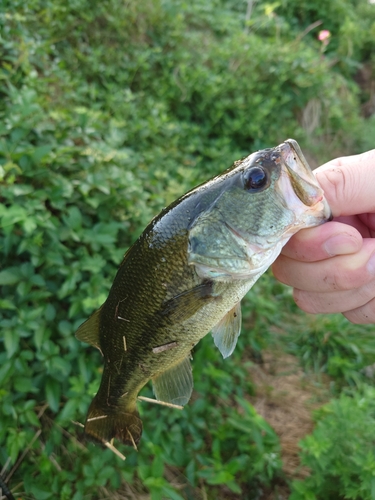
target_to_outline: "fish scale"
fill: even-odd
[[[216,345],[225,358],[232,353],[241,329],[241,299],[276,258],[282,247],[297,230],[323,223],[330,218],[330,209],[297,143],[291,139],[274,148],[259,151],[234,164],[232,168],[192,190],[174,202],[153,219],[133,246],[128,250],[118,271],[106,302],[77,331],[77,338],[98,348],[104,356],[104,368],[100,387],[89,408],[85,424],[85,431],[88,436],[107,445],[114,437],[126,444],[135,446],[140,440],[143,427],[136,407],[138,393],[148,381],[152,380],[156,399],[166,403],[185,405],[189,400],[194,386],[190,360],[192,348],[211,330]]]

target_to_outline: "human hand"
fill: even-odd
[[[295,302],[303,310],[310,313],[342,313],[350,321],[358,324],[375,323],[375,149],[359,155],[335,159],[320,167],[314,172],[331,208],[334,217],[332,221],[317,227],[301,230],[292,237],[272,267],[275,277],[280,281],[292,286]]]

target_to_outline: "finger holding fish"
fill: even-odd
[[[358,309],[368,304],[375,296],[375,278],[364,285],[354,289],[334,291],[335,292],[308,292],[298,289],[294,289],[293,293],[294,299],[299,307],[306,312],[314,314],[322,313],[323,314],[344,313],[348,313],[352,310]]]
[[[358,230],[351,226],[334,220],[322,225],[302,230],[296,233],[282,249],[281,255],[297,261],[306,262],[310,262],[321,261],[337,255],[345,255],[355,253],[361,249],[364,240]],[[277,259],[273,265],[273,269],[279,268]]]
[[[303,291],[308,292],[332,292],[342,290],[356,289],[368,283],[374,279],[374,265],[372,264],[375,254],[375,240],[364,240],[361,249],[354,253],[343,255],[339,255],[319,261],[313,262],[306,262],[300,261],[281,255],[273,267],[273,271],[275,276],[279,281]]]
[[[355,323],[370,323],[375,321],[374,304],[375,258],[375,200],[373,190],[375,179],[375,149],[359,155],[335,159],[320,167],[315,171],[316,177],[325,192],[334,216],[334,220],[321,227],[316,227],[299,232],[290,240],[273,266],[273,272],[280,281],[294,287],[295,302],[305,311],[314,313],[341,312],[346,318]]]

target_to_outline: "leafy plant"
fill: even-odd
[[[302,319],[294,326],[293,335],[289,335],[288,349],[300,359],[303,367],[308,371],[323,372],[331,376],[336,382],[338,389],[344,385],[360,385],[366,378],[366,367],[372,365],[375,355],[375,346],[372,326],[365,326],[353,325],[341,315],[320,315],[316,316],[309,316],[309,321]]]
[[[293,481],[290,500],[316,500],[322,498],[329,500],[335,500],[339,498],[362,500],[373,500],[375,490],[375,463],[374,450],[375,428],[375,389],[365,384],[361,391],[347,395],[342,394],[338,399],[332,401],[320,409],[316,416],[317,423],[313,433],[301,441],[301,451],[302,463],[310,468],[311,475],[303,481]]]

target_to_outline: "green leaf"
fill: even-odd
[[[53,495],[51,492],[43,490],[40,488],[34,485],[33,484],[30,488],[30,491],[34,496],[36,498],[39,500],[48,500],[48,499],[53,497]]]
[[[2,214],[0,226],[1,227],[7,230],[11,229],[12,226],[17,223],[23,221],[27,218],[27,212],[22,206],[15,205],[8,208],[6,212]]]
[[[15,303],[10,300],[6,299],[0,299],[0,310],[3,309],[3,310],[7,309],[11,309],[12,310],[16,309]],[[0,274],[1,276],[1,271]]]
[[[47,402],[53,412],[57,413],[59,409],[60,398],[61,394],[61,384],[59,384],[56,380],[49,378],[46,383],[45,391],[46,393]]]
[[[38,147],[34,149],[31,156],[36,165],[37,164],[46,156],[49,154],[52,149],[52,145],[44,145]]]
[[[8,358],[10,358],[15,354],[18,349],[19,343],[19,338],[15,333],[13,330],[7,329],[3,332],[3,335],[5,346],[7,352]]]
[[[154,459],[152,463],[151,470],[151,475],[156,478],[160,477],[163,475],[164,467],[164,462],[160,454],[157,454]]]
[[[0,285],[13,285],[19,282],[22,278],[19,268],[12,267],[4,270],[0,271]]]
[[[169,486],[163,486],[162,489],[162,493],[164,494],[164,498],[167,498],[171,500],[185,500],[184,497],[179,494],[176,490]]]
[[[67,422],[73,418],[76,411],[78,407],[78,404],[76,399],[72,398],[67,401],[59,415],[59,419],[62,423]]]
[[[17,392],[26,393],[33,391],[35,392],[35,388],[33,387],[32,380],[26,377],[22,377],[18,376],[20,377],[15,377],[14,382],[14,387]]]

